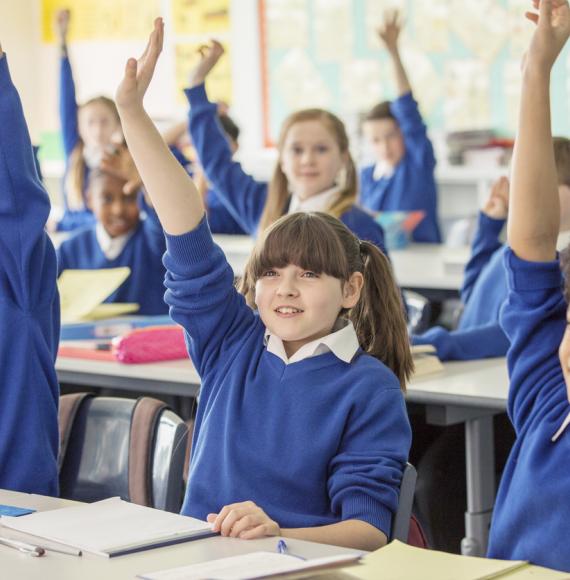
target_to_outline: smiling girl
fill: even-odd
[[[172,318],[185,328],[190,356],[202,380],[201,393],[195,426],[191,470],[182,513],[208,519],[222,535],[250,539],[271,534],[373,550],[387,542],[411,437],[402,391],[412,365],[401,300],[387,259],[372,243],[359,241],[338,219],[323,213],[297,213],[280,218],[263,232],[250,259],[242,283],[243,296],[233,287],[233,274],[220,248],[213,243],[200,196],[191,180],[170,153],[141,104],[162,46],[163,24],[158,18],[146,50],[138,62],[130,58],[116,98],[128,144],[166,233],[167,300]]]

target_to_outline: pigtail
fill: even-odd
[[[286,213],[286,206],[289,195],[288,183],[287,178],[283,172],[279,163],[275,167],[272,179],[269,185],[267,199],[260,219],[259,228],[260,233],[264,231],[284,214]]]
[[[67,202],[67,206],[70,210],[77,211],[85,209],[85,204],[83,192],[85,177],[84,145],[82,140],[80,139],[75,146],[70,155],[67,175],[65,181],[65,187]]]
[[[387,257],[370,242],[360,241],[360,251],[364,265],[363,275],[364,284],[359,302],[349,313],[349,319],[353,322],[361,347],[369,354],[377,358],[389,367],[399,379],[402,390],[405,390],[406,382],[410,377],[414,369],[401,294],[395,282],[391,265]]]
[[[342,187],[338,197],[328,210],[329,214],[339,219],[346,212],[351,209],[357,200],[358,184],[358,176],[355,164],[352,156],[348,152],[348,159],[345,169]]]

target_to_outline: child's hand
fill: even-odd
[[[145,50],[138,61],[133,58],[129,59],[126,65],[124,78],[119,85],[116,94],[116,103],[119,109],[123,111],[140,108],[142,109],[144,96],[152,78],[158,58],[162,50],[164,30],[164,24],[161,18],[156,18],[154,24],[154,29],[150,36]]]
[[[67,37],[68,33],[71,14],[69,9],[61,9],[56,12],[55,25],[55,31],[59,41],[61,47],[67,45]]]
[[[202,45],[198,50],[200,54],[200,60],[193,70],[189,73],[189,87],[192,88],[203,83],[210,72],[224,53],[224,48],[217,40],[211,40],[210,45]]]
[[[402,21],[401,16],[398,10],[385,11],[383,24],[377,29],[378,35],[385,45],[388,51],[392,53],[398,51],[398,41],[402,26]]]
[[[508,215],[509,197],[509,182],[508,178],[503,176],[496,181],[493,185],[488,199],[481,211],[490,218],[499,220],[506,219]]]
[[[122,146],[113,153],[105,153],[100,164],[100,168],[107,173],[125,181],[126,182],[123,188],[123,193],[130,196],[142,188],[142,180],[133,160],[131,155],[126,147]]]
[[[558,55],[564,46],[570,34],[570,8],[567,0],[533,0],[534,8],[539,10],[539,14],[526,11],[525,16],[537,25],[532,38],[526,57],[524,67],[536,66],[538,70],[550,71]]]
[[[280,535],[281,531],[279,525],[268,517],[266,513],[252,501],[248,501],[228,505],[223,507],[219,514],[208,514],[207,521],[213,524],[213,532],[220,532],[221,536],[237,537],[244,539],[254,539],[266,536],[273,536]]]

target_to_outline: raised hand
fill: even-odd
[[[570,35],[570,8],[567,0],[533,0],[533,7],[538,10],[538,15],[534,12],[526,12],[525,17],[537,24],[523,66],[535,66],[542,70],[549,71],[553,65]]]
[[[224,506],[218,514],[208,514],[207,521],[213,524],[213,532],[219,532],[222,536],[237,537],[244,539],[253,539],[268,536],[274,536],[281,535],[281,531],[279,525],[268,516],[261,508],[251,501],[246,501]]]
[[[56,12],[55,21],[55,30],[60,46],[65,47],[67,44],[67,39],[70,21],[71,17],[71,13],[69,9],[61,9]]]
[[[217,40],[211,40],[209,45],[202,45],[198,50],[200,57],[198,64],[190,71],[189,78],[189,87],[191,88],[201,84],[204,82],[207,76],[217,63],[224,53],[224,48]]]
[[[398,51],[398,41],[402,29],[403,23],[401,15],[398,10],[385,11],[384,20],[381,26],[377,29],[378,35],[385,45],[388,51],[392,53]]]
[[[116,92],[116,103],[119,109],[125,111],[135,108],[142,108],[144,96],[153,76],[157,61],[162,50],[164,31],[164,24],[162,18],[156,18],[154,24],[154,28],[150,36],[145,50],[139,59],[130,58],[127,62],[123,79],[119,85]]]
[[[508,177],[501,177],[493,183],[489,197],[482,209],[482,212],[491,218],[499,220],[502,219],[506,219],[508,215],[509,195],[509,182]]]
[[[126,182],[123,188],[124,195],[131,195],[138,191],[142,186],[142,180],[130,153],[125,146],[122,146],[113,153],[105,153],[100,164],[102,170]]]

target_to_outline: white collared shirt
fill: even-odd
[[[374,167],[373,174],[373,178],[376,182],[382,178],[390,178],[394,174],[395,168],[392,166],[384,162],[377,162]]]
[[[297,212],[314,212],[316,211],[327,212],[338,196],[340,188],[336,185],[331,188],[320,193],[309,197],[303,200],[292,194],[288,212],[289,214]]]
[[[315,357],[328,352],[333,352],[337,358],[347,363],[351,362],[360,347],[356,333],[352,322],[345,319],[339,318],[334,325],[331,333],[325,336],[310,342],[304,345],[290,358],[287,356],[283,342],[281,339],[266,329],[265,340],[267,351],[277,356],[286,364],[290,364],[298,362],[307,358]]]
[[[134,232],[134,229],[124,235],[113,238],[109,235],[101,223],[96,223],[96,235],[97,241],[103,253],[108,260],[114,260],[120,255],[128,241]]]

